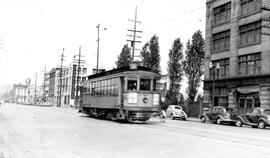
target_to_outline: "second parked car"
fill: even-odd
[[[200,116],[201,122],[204,123],[207,121],[213,122],[219,124],[225,123],[229,123],[235,125],[235,124],[237,121],[237,115],[235,109],[231,108],[225,108],[221,106],[215,106],[217,107],[210,108],[209,111],[208,111]]]

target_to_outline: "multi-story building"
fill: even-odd
[[[49,83],[48,98],[50,104],[56,106],[57,104],[58,97],[58,93],[57,88],[58,90],[58,86],[57,82],[59,77],[59,73],[60,69],[58,68],[53,68],[49,73]]]
[[[48,96],[50,104],[55,105],[62,106],[66,106],[75,105],[75,101],[77,85],[77,75],[78,73],[77,64],[72,63],[68,66],[62,69],[62,74],[60,78],[60,68],[53,68],[49,73],[49,89]],[[79,82],[78,81],[79,85],[80,83],[83,78],[83,76],[86,76],[87,70],[85,67],[81,66]],[[80,95],[80,91],[78,91],[78,99]],[[60,94],[61,92],[61,96],[60,98]],[[60,100],[61,97],[61,102]]]
[[[28,92],[28,85],[18,84],[14,84],[13,87],[13,101],[16,102],[22,103],[27,102]]]
[[[49,73],[45,73],[44,76],[43,90],[43,94],[42,101],[44,102],[48,102],[49,98],[48,100],[49,96],[49,82],[50,84],[49,80],[50,82],[50,77]]]
[[[247,111],[255,107],[261,107],[270,108],[270,24],[270,0],[207,0],[206,7],[206,32],[205,55],[204,97],[204,103],[208,103],[215,106],[219,105],[237,108],[240,112]]]
[[[78,72],[78,68],[77,70],[78,65],[72,63],[62,71],[62,81],[61,104],[64,105],[70,105],[72,106],[76,104],[75,102],[76,98],[77,83],[78,83],[79,85],[81,81],[83,76],[85,76],[87,72],[87,70],[86,68],[81,66],[80,75],[80,77],[77,82]],[[80,95],[80,91],[78,91],[78,99]],[[60,90],[60,86],[58,88],[59,92]],[[60,83],[60,79],[58,82]]]

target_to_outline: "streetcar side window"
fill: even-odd
[[[145,90],[149,91],[150,89],[151,83],[151,79],[140,79],[140,90]]]
[[[127,88],[129,90],[137,90],[137,80],[128,80],[128,81],[127,85],[128,83]]]

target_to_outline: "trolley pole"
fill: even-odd
[[[99,24],[95,27],[97,27],[98,31],[97,46],[97,62],[96,69],[96,73],[98,73],[99,63],[99,39],[100,41],[99,36],[99,32],[100,24]]]

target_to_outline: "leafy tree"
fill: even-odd
[[[186,53],[186,57],[184,63],[184,67],[185,73],[188,79],[188,87],[187,91],[189,100],[195,101],[194,100],[201,82],[201,76],[203,75],[204,61],[204,53],[205,55],[204,48],[204,39],[203,39],[201,31],[200,30],[196,32],[195,32],[192,37],[192,41],[188,40],[187,44]]]
[[[130,49],[127,44],[125,44],[122,49],[122,51],[118,57],[118,59],[116,63],[117,67],[118,68],[122,67],[129,66],[129,65],[132,60],[131,53]]]
[[[145,66],[152,68],[154,72],[159,73],[160,73],[160,53],[158,37],[155,34],[150,40],[150,41],[145,44],[142,49],[141,54],[142,64]]]
[[[173,92],[178,93],[180,88],[180,83],[182,79],[183,73],[183,63],[182,65],[183,57],[183,45],[180,40],[180,38],[176,38],[178,39],[175,39],[173,44],[172,47],[172,48],[169,52],[168,70],[168,72],[170,83],[170,87],[169,89]]]

